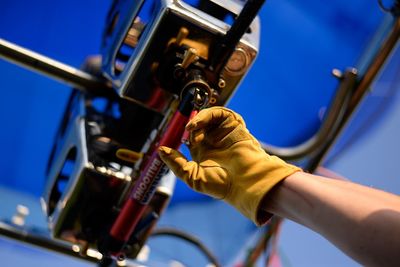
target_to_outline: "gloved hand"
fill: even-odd
[[[272,215],[267,214],[259,207],[265,195],[276,185],[286,177],[302,169],[286,163],[277,157],[268,155],[262,148],[257,140],[249,133],[241,116],[229,109],[222,107],[212,107],[201,111],[187,124],[186,129],[190,131],[190,150],[193,161],[189,161],[179,152],[167,147],[160,147],[159,152],[161,158],[172,171],[192,188],[197,191],[225,201],[237,208],[239,211],[258,225],[263,225]]]

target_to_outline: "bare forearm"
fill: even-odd
[[[284,180],[265,201],[265,210],[282,217],[287,218],[303,225],[321,234],[344,252],[365,266],[400,266],[400,259],[399,255],[400,247],[400,197],[349,182],[334,180],[301,172],[297,172]]]

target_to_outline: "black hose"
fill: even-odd
[[[187,233],[177,229],[171,228],[161,228],[154,230],[151,236],[151,237],[160,236],[171,236],[179,238],[186,241],[190,243],[199,249],[207,258],[215,267],[219,267],[221,266],[218,261],[217,259],[209,249],[199,240],[195,237]]]

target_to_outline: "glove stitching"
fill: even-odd
[[[226,188],[227,188],[225,193],[221,199],[221,200],[225,200],[229,194],[230,190],[231,192],[231,187],[232,185],[230,177],[231,177],[229,172],[226,168],[222,167],[219,167],[226,173],[226,177],[227,183],[228,183]]]
[[[227,181],[228,185],[227,186],[227,190],[225,194],[221,199],[222,200],[224,200],[228,198],[228,195],[230,195],[231,189],[232,187],[231,176],[228,170],[222,167],[221,168],[226,172],[227,176]]]

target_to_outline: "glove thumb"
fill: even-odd
[[[173,171],[176,176],[180,178],[190,187],[196,191],[206,194],[215,198],[222,199],[224,198],[227,192],[226,179],[226,172],[214,163],[210,164],[205,163],[206,167],[193,161],[188,161],[184,155],[177,151],[168,147],[162,146],[159,149],[159,154],[162,161]]]
[[[182,170],[183,170],[185,165],[187,165],[188,161],[184,155],[177,151],[171,148],[163,146],[159,147],[159,155],[162,160],[169,168],[172,171],[179,177],[183,178],[184,174]]]

